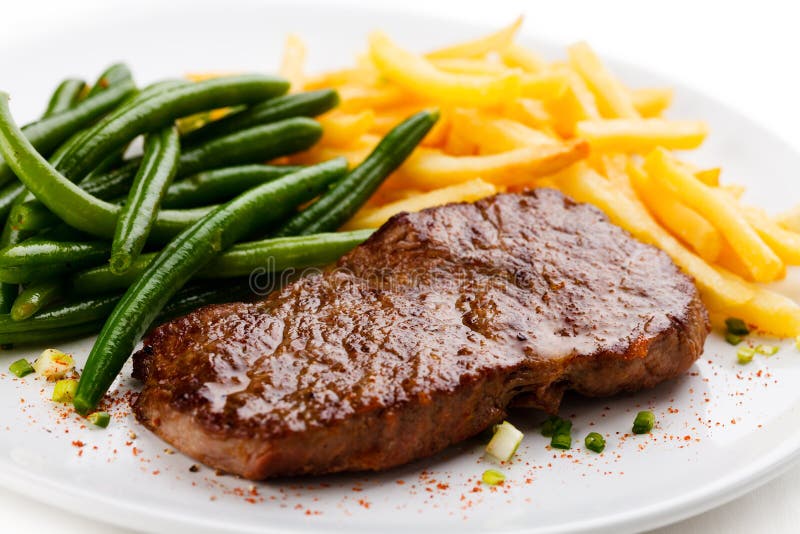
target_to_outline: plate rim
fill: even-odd
[[[699,485],[692,491],[645,507],[595,518],[539,528],[510,528],[503,531],[527,534],[574,532],[631,532],[659,528],[693,517],[729,502],[758,488],[800,463],[800,427],[792,433],[783,434],[780,444],[755,461],[711,482]],[[164,527],[191,528],[200,532],[259,532],[268,534],[286,532],[285,528],[263,525],[256,528],[225,523],[223,519],[196,518],[179,512],[173,513],[163,508],[151,509],[142,504],[111,497],[56,481],[41,474],[27,471],[8,459],[0,458],[0,485],[15,493],[97,522],[128,528],[133,524],[150,532],[163,531]],[[672,80],[669,75],[655,72],[644,66],[603,54],[604,61],[674,88],[676,93],[691,100],[703,100],[711,103],[726,114],[755,127],[753,134],[768,138],[768,142],[800,159],[800,151],[762,122],[686,82]],[[455,19],[432,13],[416,13],[396,5],[366,4],[349,0],[344,0],[342,4],[373,16],[390,15],[458,25],[465,30],[486,31],[489,24],[459,18]],[[123,20],[136,20],[153,10],[177,11],[184,4],[199,7],[218,5],[206,0],[196,1],[179,0],[166,4],[146,0],[124,14],[113,11],[102,11],[101,18],[76,24],[70,28],[90,28],[101,23],[118,23]],[[264,3],[253,0],[234,0],[240,6],[298,9],[302,4],[331,9],[331,4],[318,0],[270,0]],[[550,48],[563,47],[569,43],[535,36],[523,26],[519,34],[522,39]],[[292,528],[297,532],[335,532],[343,529],[312,524]],[[84,506],[88,500],[105,506],[103,518],[92,515]],[[16,45],[33,41],[39,36],[50,33],[36,29],[17,40]],[[46,499],[50,491],[59,492],[59,499]],[[800,407],[799,403],[793,406],[794,411]],[[66,30],[55,35],[62,37]],[[13,41],[7,48],[15,47]],[[137,523],[130,522],[135,516]]]

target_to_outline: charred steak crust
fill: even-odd
[[[540,189],[521,194],[502,194],[471,204],[456,204],[393,217],[365,243],[341,259],[335,269],[297,281],[259,302],[208,306],[152,330],[134,359],[134,375],[145,382],[134,408],[138,419],[168,443],[211,466],[255,480],[276,476],[384,469],[431,455],[500,421],[511,402],[555,412],[566,389],[594,397],[641,389],[682,374],[700,355],[709,329],[707,313],[691,280],[661,251],[633,239],[592,206],[578,204],[554,190]]]

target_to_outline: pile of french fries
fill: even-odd
[[[293,163],[312,163],[343,155],[356,165],[370,152],[384,133],[413,112],[432,107],[440,108],[442,119],[402,167],[386,181],[370,201],[347,225],[346,229],[375,228],[400,211],[414,211],[451,202],[471,201],[500,192],[547,186],[556,188],[577,200],[592,203],[636,237],[662,249],[687,273],[693,276],[715,324],[721,325],[726,317],[739,317],[764,333],[782,337],[800,335],[800,306],[789,298],[764,288],[762,284],[784,278],[787,265],[800,265],[800,209],[775,218],[740,202],[742,187],[720,184],[720,168],[700,169],[678,158],[672,151],[698,148],[708,133],[702,121],[662,118],[672,99],[671,89],[655,88],[631,89],[618,80],[585,42],[569,46],[565,61],[549,61],[514,42],[522,19],[493,34],[424,54],[410,52],[379,31],[370,35],[367,52],[357,57],[353,67],[309,77],[304,70],[306,47],[296,35],[288,38],[281,73],[290,79],[294,91],[333,87],[343,98],[340,107],[320,118],[325,131],[322,141],[311,150],[290,158]]]

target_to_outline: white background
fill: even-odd
[[[675,0],[663,2],[608,0],[567,1],[561,0],[533,1],[495,0],[491,2],[390,0],[362,3],[402,6],[412,10],[495,24],[506,23],[519,13],[526,14],[526,27],[544,39],[560,43],[586,39],[602,54],[639,65],[712,95],[772,130],[799,151],[800,96],[800,31],[795,2],[729,2]],[[797,532],[800,519],[800,468],[796,467],[778,479],[736,501],[698,517],[658,531],[663,534],[771,532],[777,534]],[[33,34],[46,35],[47,30],[91,21],[109,10],[125,9],[125,1],[2,0],[0,16],[0,50]],[[0,489],[0,514],[3,532],[120,533],[127,531],[56,511]],[[343,2],[343,9],[353,9],[359,2]],[[104,511],[94,510],[99,519]],[[0,73],[0,89],[3,85],[3,73]]]

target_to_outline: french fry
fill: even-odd
[[[645,153],[657,147],[663,147],[669,149],[690,149],[698,147],[707,136],[707,126],[702,121],[650,119],[605,119],[579,122],[576,127],[576,135],[588,140],[593,149],[607,151]]]
[[[337,88],[341,101],[339,109],[343,111],[356,112],[366,109],[381,110],[403,105],[407,105],[413,103],[419,103],[419,100],[396,86],[391,86],[377,87],[348,85]]]
[[[399,170],[399,176],[410,186],[428,190],[463,182],[478,176],[496,185],[510,186],[529,182],[535,178],[553,174],[584,158],[588,153],[586,143],[579,140],[554,146],[521,148],[492,155],[464,156],[451,156],[442,152],[425,149],[416,151]]]
[[[559,98],[567,88],[571,80],[569,76],[559,72],[547,72],[549,73],[531,74],[524,74],[520,75],[520,81],[521,95],[528,98],[547,100]]]
[[[287,79],[290,83],[290,92],[297,92],[303,89],[305,82],[304,69],[306,54],[306,46],[300,37],[295,34],[288,34],[285,42],[284,53],[279,71],[280,75]]]
[[[670,191],[656,183],[638,166],[631,163],[628,167],[628,173],[634,188],[642,201],[657,220],[669,231],[691,247],[701,258],[710,263],[716,262],[720,255],[724,241],[719,231],[697,212],[679,201]]]
[[[545,60],[532,51],[519,45],[511,43],[501,55],[503,61],[510,67],[515,68],[519,68],[529,73],[539,73],[545,71],[548,66]]]
[[[345,148],[329,147],[318,144],[306,151],[290,156],[290,160],[292,164],[314,164],[338,157],[345,157],[348,163],[351,168],[361,163],[371,152],[381,139],[376,136],[365,133],[352,146]]]
[[[558,183],[563,191],[578,201],[591,203],[605,212],[614,223],[625,229],[642,241],[652,244],[665,251],[681,269],[693,277],[703,295],[724,307],[729,307],[746,303],[754,297],[754,290],[751,285],[729,273],[725,274],[714,268],[687,249],[655,221],[640,202],[626,196],[619,195],[611,183],[586,166],[576,165],[558,176]]]
[[[698,170],[694,172],[695,177],[706,185],[714,187],[718,187],[721,170],[719,167]]]
[[[794,337],[800,334],[800,306],[792,300],[782,295],[766,289],[754,286],[754,296],[746,302],[741,304],[724,308],[715,308],[709,305],[709,310],[713,316],[722,317],[737,317],[749,324],[756,325],[758,330],[766,334],[781,337]]]
[[[778,215],[775,220],[781,227],[794,232],[800,233],[800,203],[792,208]]]
[[[604,175],[621,191],[635,198],[635,192],[628,171],[629,158],[625,154],[619,153],[611,153],[609,154],[602,154],[599,156],[600,164]]]
[[[645,169],[650,176],[668,188],[690,207],[703,214],[723,235],[746,266],[753,279],[759,282],[769,282],[781,278],[785,272],[785,266],[781,260],[759,236],[746,220],[734,203],[723,193],[707,186],[686,171],[664,150],[660,148],[650,152],[645,161]]]
[[[504,152],[520,148],[535,146],[553,146],[560,145],[560,141],[510,119],[488,116],[475,110],[465,109],[455,109],[452,115],[452,129],[457,135],[479,147],[479,154],[490,154]]]
[[[581,42],[568,47],[568,52],[570,64],[580,75],[594,95],[601,115],[610,118],[639,118],[640,116],[633,104],[629,91],[614,77],[587,43]]]
[[[563,137],[574,137],[577,123],[588,120],[600,120],[600,115],[594,97],[583,81],[575,73],[569,72],[567,85],[565,89],[557,98],[546,101],[547,108],[553,118],[553,128]]]
[[[383,75],[407,91],[438,102],[444,102],[454,105],[462,105],[480,107],[497,106],[505,100],[520,94],[520,81],[518,73],[511,73],[496,77],[463,75],[444,72],[436,68],[429,60],[400,48],[384,34],[377,32],[370,35],[370,51],[372,60]]]
[[[726,184],[718,187],[724,191],[732,197],[738,200],[745,193],[746,189],[745,187],[740,185],[734,184]]]
[[[542,100],[527,98],[521,98],[509,101],[504,104],[502,112],[504,116],[522,123],[529,127],[545,132],[549,135],[554,136],[555,134],[551,126],[553,119]]]
[[[670,106],[673,98],[673,90],[666,88],[642,88],[630,90],[630,97],[634,107],[641,117],[648,118],[653,118],[661,116],[664,111]]]
[[[371,127],[370,131],[379,135],[384,135],[401,122],[410,116],[424,109],[424,106],[412,105],[410,106],[403,106],[391,109],[383,110],[377,115]],[[420,146],[438,148],[444,146],[450,131],[451,123],[449,112],[443,112],[437,122],[420,143]]]
[[[793,232],[784,228],[771,219],[763,210],[753,207],[743,207],[745,217],[747,221],[770,248],[788,265],[800,265],[800,233]]]
[[[336,111],[325,115],[318,119],[323,129],[323,134],[320,144],[329,147],[346,147],[350,146],[363,135],[367,133],[373,125],[375,121],[375,115],[373,111],[366,110],[359,113],[353,114],[347,114]]]
[[[444,71],[453,73],[474,75],[495,76],[506,74],[509,70],[505,65],[498,63],[484,60],[453,58],[446,59],[434,59],[430,61],[434,66]]]
[[[350,85],[373,86],[377,85],[379,81],[379,74],[376,69],[367,70],[360,68],[351,68],[332,71],[319,75],[305,78],[304,90],[312,90]]]
[[[469,41],[449,46],[426,54],[426,58],[433,59],[456,58],[473,58],[480,57],[492,52],[503,54],[512,43],[524,20],[521,15],[510,25],[494,33]]]
[[[344,229],[349,230],[372,228],[379,227],[395,214],[402,212],[415,212],[427,208],[455,202],[471,202],[496,193],[497,189],[494,185],[479,178],[473,180],[423,193],[400,200],[375,208],[360,212],[350,221],[345,225]]]

